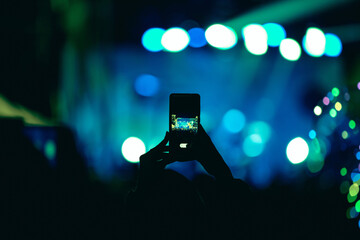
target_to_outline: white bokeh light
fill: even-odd
[[[121,150],[124,157],[128,162],[135,163],[139,162],[139,160],[140,156],[146,152],[145,144],[144,144],[142,140],[136,137],[129,137],[123,142]]]
[[[307,157],[309,153],[309,147],[307,143],[303,138],[299,137],[297,137],[290,141],[288,145],[287,144],[286,153],[287,157],[292,164],[298,164],[304,161]]]

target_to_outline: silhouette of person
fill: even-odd
[[[202,126],[200,125],[199,130],[194,138],[191,149],[188,153],[180,155],[169,152],[169,146],[166,146],[170,137],[170,133],[166,133],[165,138],[154,148],[140,157],[140,165],[137,185],[135,190],[129,192],[126,202],[126,216],[130,239],[148,239],[152,237],[164,239],[251,239],[252,227],[252,218],[251,213],[253,201],[250,189],[246,183],[238,179],[234,179],[230,170]],[[208,175],[199,175],[192,182],[175,171],[165,169],[166,165],[176,161],[190,161],[197,160],[212,177]]]

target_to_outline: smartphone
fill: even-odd
[[[169,98],[169,127],[170,137],[169,144],[171,153],[183,153],[191,149],[192,143],[194,136],[198,133],[198,129],[200,122],[200,95],[198,94],[172,93]]]

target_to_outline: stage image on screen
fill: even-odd
[[[197,116],[194,118],[190,118],[176,117],[176,115],[174,114],[172,114],[171,125],[172,131],[188,131],[192,133],[197,133],[198,129],[198,116]]]

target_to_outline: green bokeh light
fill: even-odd
[[[53,160],[55,158],[56,154],[56,146],[54,141],[52,140],[48,140],[45,144],[44,149],[45,155],[48,159]]]
[[[349,193],[348,192],[350,186],[350,183],[347,181],[343,181],[340,185],[340,192],[343,194]]]
[[[357,212],[360,212],[360,200],[358,200],[355,205],[355,208]]]
[[[340,172],[341,176],[345,176],[347,173],[347,169],[345,167],[341,169]]]
[[[343,131],[342,134],[341,134],[343,139],[347,139],[349,136],[349,135],[347,131]]]
[[[336,110],[332,108],[329,112],[330,116],[334,118],[337,116],[337,111]]]
[[[357,195],[353,196],[350,195],[350,193],[347,194],[347,199],[349,203],[352,203],[357,199]]]
[[[334,97],[335,97],[339,96],[340,92],[338,88],[334,87],[332,90],[332,93]]]
[[[354,120],[350,120],[349,122],[349,126],[351,129],[355,129],[356,125],[355,121]]]

